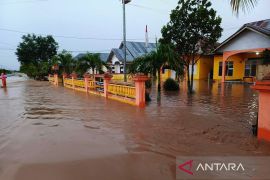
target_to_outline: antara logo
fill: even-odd
[[[224,163],[216,162],[213,162],[209,163],[199,163],[195,169],[196,172],[201,171],[205,171],[203,172],[210,171],[227,171],[225,172],[232,171],[245,171],[245,169],[242,163]],[[193,163],[194,161],[192,160],[190,160],[178,166],[179,169],[184,172],[191,175],[195,175],[194,174],[192,171]]]

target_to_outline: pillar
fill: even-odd
[[[108,74],[110,73],[105,73],[103,78],[104,82],[103,81],[104,85],[104,94],[105,98],[108,98],[108,90],[109,84],[112,78],[112,75]]]
[[[58,78],[58,74],[54,74],[54,85],[58,86],[59,82]]]
[[[6,80],[7,76],[3,73],[2,73],[0,78],[2,81],[2,87],[5,88],[6,88],[7,84],[6,86]]]
[[[258,139],[262,139],[270,142],[270,115],[269,111],[270,103],[270,79],[266,81],[256,82],[256,84],[252,88],[258,91],[259,91],[259,103],[258,122]]]
[[[89,89],[88,87],[89,85],[90,74],[86,73],[84,76],[85,90],[87,93]]]
[[[226,74],[225,76],[226,72],[226,62],[227,58],[224,54],[223,56],[222,65],[222,82],[223,84],[225,82],[225,78]]]
[[[133,79],[135,83],[136,99],[136,105],[140,107],[145,107],[145,83],[148,79],[149,80],[148,76],[147,76],[143,74],[136,74],[134,78]]]
[[[77,75],[74,71],[71,75],[72,79],[72,88],[75,89],[74,80],[77,79]]]
[[[65,87],[65,80],[68,76],[67,73],[63,73],[62,76],[63,80],[63,84]]]

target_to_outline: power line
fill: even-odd
[[[121,38],[104,38],[88,37],[82,37],[72,36],[56,35],[52,35],[53,37],[69,39],[86,40],[94,40],[111,41],[118,41],[123,39]],[[4,28],[0,28],[0,31],[4,31],[17,33],[24,34],[35,34],[33,33],[22,31],[11,29]],[[126,39],[129,40],[133,41],[136,40],[145,40],[143,39],[137,39],[133,38],[135,39]],[[39,35],[46,36],[49,34],[45,34],[37,33]],[[149,39],[153,39],[155,38],[151,38]]]
[[[81,53],[85,52],[86,53],[87,52],[92,53],[96,53],[107,52],[112,51],[110,49],[107,49],[103,50],[98,50],[94,51],[84,50],[66,50],[67,52],[74,53],[80,53],[81,51]],[[10,48],[0,48],[0,51],[15,51],[18,49]],[[60,50],[58,51],[56,52],[63,52]]]
[[[170,11],[158,9],[153,8],[145,6],[132,3],[128,4],[127,5],[135,7],[144,9],[153,11],[161,13],[166,14],[170,13]]]

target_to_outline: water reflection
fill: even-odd
[[[0,93],[0,158],[19,160],[35,162],[43,158],[54,161],[63,161],[93,157],[105,157],[104,153],[113,157],[113,153],[136,153],[144,154],[149,153],[164,157],[170,162],[162,161],[167,166],[174,166],[174,157],[180,155],[258,155],[270,155],[270,144],[260,144],[252,135],[251,124],[255,118],[258,107],[258,95],[248,85],[238,84],[230,84],[210,83],[203,81],[196,81],[194,85],[195,93],[188,96],[186,85],[182,84],[179,92],[166,92],[162,90],[159,94],[153,86],[151,96],[152,101],[143,109],[100,97],[50,85],[46,82],[40,82],[29,80],[10,84],[6,92],[1,88]],[[19,151],[32,153],[28,156],[22,155]],[[89,153],[92,148],[98,149]],[[157,173],[163,170],[157,168]]]

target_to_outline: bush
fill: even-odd
[[[179,89],[179,84],[174,80],[170,78],[165,81],[163,86],[166,91],[178,91]]]

